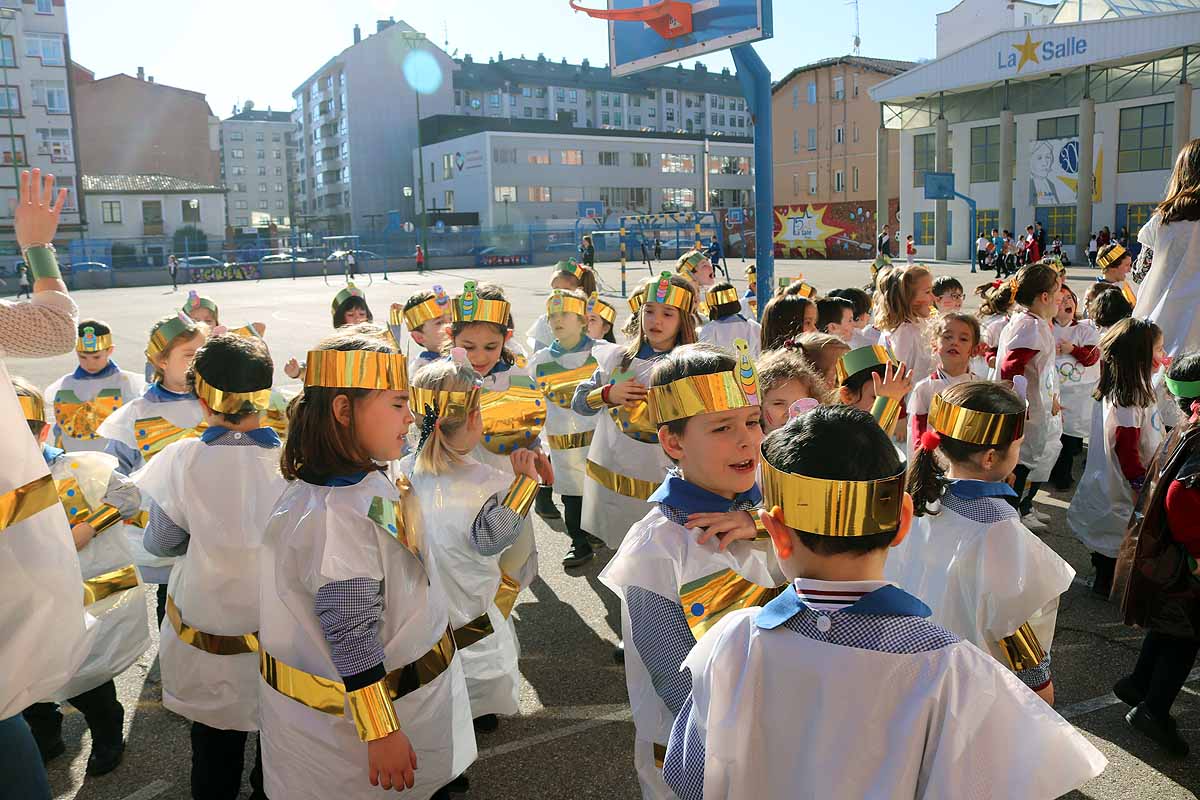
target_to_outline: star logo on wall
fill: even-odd
[[[1017,66],[1018,73],[1027,62],[1031,61],[1036,64],[1040,64],[1039,58],[1037,54],[1037,49],[1043,41],[1033,41],[1029,32],[1027,32],[1024,44],[1015,44],[1010,46],[1021,54],[1019,62]]]
[[[802,206],[777,207],[775,212],[777,232],[773,241],[789,249],[816,250],[822,255],[826,254],[829,238],[841,238],[847,232],[841,227],[825,220],[829,207]]]

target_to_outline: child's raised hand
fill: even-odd
[[[647,389],[631,377],[613,385],[609,392],[609,401],[616,405],[629,405],[645,399],[647,395]]]
[[[1065,340],[1057,342],[1056,351],[1058,355],[1067,355],[1072,352],[1073,346],[1071,342]]]
[[[687,528],[699,528],[703,531],[697,540],[699,544],[705,544],[715,536],[718,541],[718,549],[724,551],[733,541],[754,539],[758,534],[751,511],[732,511],[728,512],[706,512],[690,514],[687,519]]]
[[[402,791],[413,786],[417,767],[417,757],[410,741],[403,731],[397,730],[385,737],[367,742],[368,751],[369,779],[372,786],[378,786],[385,790]]]
[[[535,454],[530,450],[522,448],[518,448],[510,454],[510,462],[515,476],[519,476],[524,475],[534,480],[538,480],[539,476],[536,467],[536,461]]]
[[[300,377],[300,362],[295,358],[291,358],[284,366],[283,370],[286,375],[292,379],[296,379]]]
[[[545,486],[552,486],[554,482],[554,470],[549,456],[543,452],[539,451],[534,451],[535,459],[534,465],[539,477],[540,483]]]
[[[900,400],[912,390],[912,371],[902,363],[894,365],[889,362],[885,367],[885,372],[882,377],[877,373],[872,373],[872,380],[876,396]]]

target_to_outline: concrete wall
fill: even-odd
[[[219,122],[213,114],[203,94],[118,74],[108,78],[75,85],[80,160],[88,174],[162,174],[185,178],[208,184],[220,184],[217,127]]]

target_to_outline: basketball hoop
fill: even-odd
[[[580,6],[577,0],[569,0],[570,7],[577,12],[583,12],[592,17],[614,21],[643,22],[662,37],[668,39],[693,33],[692,5],[682,0],[663,0],[651,5],[629,9],[596,9]]]

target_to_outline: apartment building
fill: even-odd
[[[795,68],[774,85],[772,92],[774,204],[785,222],[776,239],[785,238],[787,255],[860,258],[871,254],[876,230],[883,222],[875,222],[877,141],[881,125],[880,106],[868,95],[869,88],[914,66],[911,62],[846,55]],[[885,132],[891,165],[899,164],[899,132]],[[898,168],[888,172],[887,197],[898,198]],[[787,220],[818,220],[822,224],[799,222],[788,224]],[[823,235],[813,238],[813,229]],[[795,235],[788,233],[789,227],[795,228]]]
[[[70,45],[66,9],[62,0],[38,0],[31,2],[0,0],[0,107],[0,251],[16,253],[10,204],[17,196],[20,169],[36,167],[55,175],[59,186],[69,189],[59,228],[61,232],[78,231],[87,219],[81,211],[76,104],[70,72]]]
[[[239,110],[235,108],[234,113],[220,123],[220,159],[222,180],[229,190],[227,200],[228,224],[237,228],[276,226],[291,227],[291,201],[288,147],[295,148],[293,132],[296,126],[291,112],[255,109],[251,101]]]
[[[453,112],[452,74],[456,64],[439,48],[406,23],[390,19],[377,22],[375,33],[365,38],[355,25],[352,44],[318,69],[293,91],[296,143],[293,193],[295,222],[307,232],[333,234],[370,229],[391,211],[411,208],[419,191],[419,177],[413,170],[412,150],[417,146],[418,117]],[[404,63],[418,51],[423,90],[419,98],[405,76]]]
[[[453,81],[455,114],[508,119],[555,120],[564,114],[575,127],[618,130],[740,136],[752,136],[752,124],[739,81],[727,68],[716,74],[699,62],[693,70],[682,66],[658,67],[631,76],[613,78],[607,66],[592,66],[586,58],[579,64],[550,60],[540,53],[536,59],[505,58],[502,53],[485,64],[474,61],[470,54],[458,61]]]

